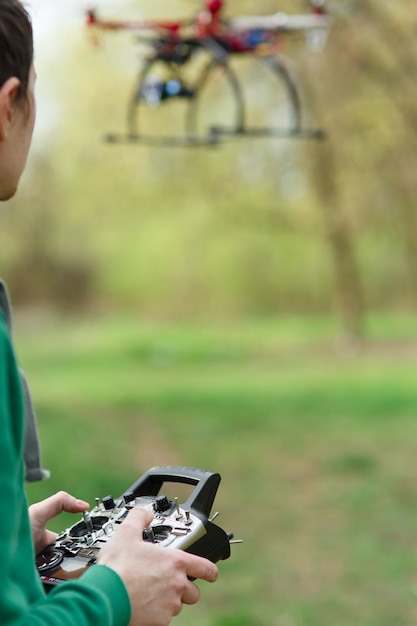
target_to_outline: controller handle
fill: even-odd
[[[199,469],[189,467],[165,466],[158,466],[150,469],[137,480],[123,495],[133,492],[137,496],[156,496],[165,482],[190,484],[195,486],[194,490],[182,505],[184,509],[188,509],[208,519],[214,501],[221,478],[219,474]]]

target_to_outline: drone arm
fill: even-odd
[[[271,15],[259,15],[243,16],[234,18],[229,21],[229,25],[234,31],[263,30],[267,30],[275,32],[282,32],[301,31],[315,29],[327,29],[330,24],[330,17],[326,15],[312,14],[288,15],[284,13],[278,13]]]
[[[134,20],[114,20],[102,19],[98,17],[94,9],[88,9],[86,15],[87,26],[105,30],[125,30],[148,31],[165,31],[174,34],[178,32],[187,23],[180,21],[173,22],[169,21],[156,21]]]

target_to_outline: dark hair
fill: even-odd
[[[27,92],[29,79],[30,70],[33,60],[33,34],[31,22],[29,14],[19,0],[0,0],[0,87],[12,76],[20,79],[20,85],[17,97],[19,100],[24,98]]]

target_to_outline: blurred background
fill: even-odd
[[[96,496],[119,495],[151,465],[190,465],[220,472],[223,478],[215,505],[221,513],[218,523],[245,541],[221,567],[219,583],[204,588],[200,605],[185,608],[175,623],[208,626],[310,626],[320,625],[411,626],[416,620],[417,489],[416,484],[417,243],[416,186],[417,156],[416,15],[411,2],[327,0],[332,24],[325,47],[314,51],[301,36],[284,42],[280,52],[301,96],[304,128],[324,130],[325,138],[243,138],[197,147],[105,142],[108,133],[126,133],[127,110],[144,60],[144,48],[130,31],[99,33],[95,42],[85,27],[86,2],[30,0],[35,34],[38,118],[30,158],[17,196],[0,211],[0,269],[13,297],[16,319],[14,330],[20,361],[31,382],[43,444],[44,464],[53,472],[50,481],[27,487],[32,501],[63,488],[93,503]],[[97,13],[111,19],[192,18],[202,6],[198,0],[96,0]],[[227,0],[225,15],[306,12],[309,4],[301,1]],[[263,86],[259,75],[251,69],[241,76],[265,125],[274,117],[274,86]],[[182,122],[161,105],[157,111],[162,127],[177,130]],[[56,531],[74,522],[64,516],[55,522]],[[227,108],[226,98],[216,103],[217,112]]]

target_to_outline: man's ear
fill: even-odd
[[[18,78],[14,77],[11,77],[6,80],[0,88],[0,141],[4,141],[6,138],[13,120],[13,116],[15,108],[16,97],[20,86],[20,82]]]

